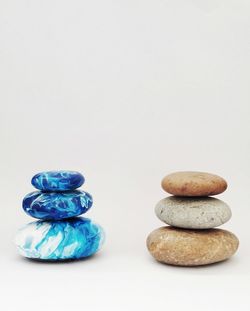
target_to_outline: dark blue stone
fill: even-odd
[[[24,197],[23,202],[23,208],[26,213],[31,216],[35,218],[46,220],[59,220],[76,216],[80,215],[88,211],[92,205],[93,201],[91,195],[86,192],[78,190],[62,192],[45,192],[37,191],[30,193]]]
[[[78,172],[70,171],[49,171],[47,172],[42,172],[37,174],[32,178],[31,182],[34,187],[40,190],[45,191],[62,191],[73,190],[79,187],[84,183],[85,179],[84,179],[83,175]]]

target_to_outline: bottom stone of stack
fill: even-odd
[[[171,226],[165,226],[157,229],[150,233],[147,239],[147,247],[152,256],[158,261],[168,264],[183,266],[195,266],[211,264],[225,260],[232,256],[237,250],[239,243],[238,238],[232,233],[228,231],[220,229],[192,230],[179,229]]]
[[[55,261],[73,259],[77,259],[90,256],[97,252],[101,247],[104,241],[104,232],[101,226],[92,222],[90,219],[81,217],[76,217],[70,219],[58,221],[36,221],[31,223],[20,229],[16,236],[15,242],[21,255],[30,258],[42,260],[48,260]]]

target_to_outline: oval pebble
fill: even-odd
[[[15,242],[21,255],[25,257],[42,260],[49,260],[54,261],[72,259],[77,259],[90,256],[97,252],[101,247],[104,241],[104,232],[100,225],[94,223],[89,219],[80,217],[76,217],[63,221],[37,221],[30,223],[18,231],[15,240]]]
[[[24,197],[23,202],[23,208],[26,213],[31,216],[35,218],[46,220],[58,220],[72,217],[80,215],[88,211],[91,207],[93,202],[92,198],[90,194],[86,192],[78,190],[64,192],[45,192],[37,191],[30,193]]]
[[[162,227],[151,232],[147,239],[147,247],[152,256],[158,261],[167,264],[185,266],[194,266],[210,264],[225,260],[232,256],[237,250],[239,242],[235,235],[228,231],[220,229],[196,230],[187,230],[170,227]]]
[[[167,192],[174,195],[179,196],[203,196],[216,195],[221,193],[225,191],[227,187],[226,181],[222,178],[216,175],[202,172],[185,171],[183,172],[178,172],[170,174],[163,178],[162,183],[162,188]]]
[[[42,172],[37,174],[32,178],[31,182],[33,186],[39,190],[48,191],[62,191],[73,190],[80,187],[84,183],[85,179],[84,179],[83,175],[78,172],[72,171],[65,171],[61,170],[63,171],[52,171]]]
[[[155,212],[158,218],[165,223],[173,226],[182,228],[199,229],[207,229],[216,227],[221,225],[227,222],[231,217],[231,210],[227,204],[221,200],[209,197],[201,198],[196,197],[192,198],[190,197],[186,198],[170,196],[162,200],[156,205]]]

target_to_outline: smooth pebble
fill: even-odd
[[[37,221],[30,223],[18,231],[15,240],[16,244],[21,255],[25,257],[42,260],[48,260],[55,261],[71,259],[77,259],[90,256],[97,252],[101,247],[104,241],[104,232],[100,225],[93,223],[90,219],[79,217],[77,217],[62,221]]]
[[[170,174],[163,178],[162,183],[162,188],[167,192],[174,195],[179,196],[203,196],[216,195],[221,193],[225,191],[227,187],[227,182],[222,178],[216,175],[208,173],[200,172],[186,171],[178,172]]]
[[[76,216],[80,215],[88,211],[91,207],[93,202],[92,197],[89,193],[83,191],[77,190],[72,191],[64,192],[46,192],[36,191],[28,194],[24,197],[23,202],[23,208],[26,213],[31,216],[35,218],[46,220],[59,220]]]
[[[199,229],[207,229],[216,227],[221,225],[227,222],[231,217],[231,210],[229,206],[224,202],[218,199],[209,197],[201,198],[195,197],[193,198],[189,197],[185,198],[181,197],[170,196],[162,200],[156,205],[155,212],[158,218],[165,223],[173,226],[182,228]]]
[[[150,233],[147,239],[147,246],[150,253],[156,260],[167,264],[185,266],[194,266],[210,264],[225,260],[232,256],[238,250],[239,241],[235,235],[228,231],[220,229],[196,230],[187,230],[170,227],[161,227]]]
[[[32,178],[31,182],[33,186],[39,190],[46,191],[62,191],[73,190],[80,187],[84,182],[85,181],[84,177],[81,173],[73,171],[65,171],[62,170],[58,171],[51,171],[41,172],[37,174]]]

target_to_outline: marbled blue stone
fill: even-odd
[[[36,191],[28,194],[24,197],[23,202],[23,208],[26,213],[31,216],[35,218],[46,220],[59,220],[76,216],[80,215],[88,211],[92,205],[93,201],[91,195],[86,192],[78,190],[63,192],[46,192]]]
[[[97,224],[93,223],[90,219],[80,217],[76,217],[62,221],[37,221],[30,223],[18,231],[15,241],[21,255],[30,258],[44,260],[52,260],[54,261],[72,259],[77,259],[90,256],[97,252],[101,247],[104,241],[104,230]]]
[[[79,187],[83,184],[85,180],[83,176],[83,175],[78,172],[72,171],[48,171],[46,172],[42,172],[37,174],[32,178],[31,182],[34,187],[40,190],[45,191],[60,191],[73,190]]]

